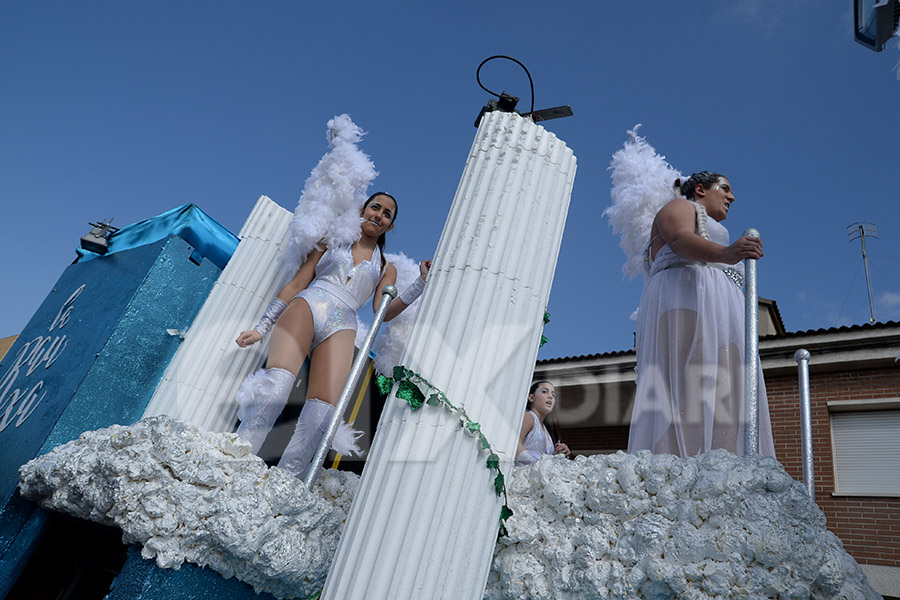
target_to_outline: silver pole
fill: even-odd
[[[744,401],[744,456],[758,454],[759,443],[758,420],[758,378],[759,366],[758,343],[758,301],[757,278],[757,259],[746,258],[745,262],[745,336],[744,359],[745,372]],[[759,238],[759,232],[754,228],[749,228],[743,232],[743,236]]]
[[[803,481],[811,500],[815,503],[815,492],[812,435],[811,410],[809,379],[809,365],[810,353],[805,349],[799,349],[794,353],[794,358],[798,365],[798,376],[800,397],[801,423],[802,467]]]
[[[304,485],[311,490],[318,476],[319,468],[324,461],[357,383],[363,372],[370,351],[392,299],[399,293],[394,285],[386,285],[382,291],[382,299],[376,312],[370,329],[353,363],[350,374],[344,386],[325,434],[318,447],[306,474],[303,480]]]

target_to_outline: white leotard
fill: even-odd
[[[374,292],[382,275],[380,251],[376,248],[373,252],[371,258],[355,265],[350,247],[327,248],[316,266],[316,276],[307,288],[294,296],[307,302],[313,315],[314,329],[312,349],[339,330],[356,330],[357,323],[356,312]]]

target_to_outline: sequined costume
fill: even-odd
[[[529,410],[528,413],[533,417],[533,425],[527,434],[523,442],[524,449],[532,455],[551,455],[555,454],[555,445],[548,430],[541,422],[533,411]],[[520,461],[517,456],[516,466],[522,466],[526,464],[530,464],[530,461]]]
[[[688,457],[720,447],[740,455],[744,449],[744,297],[732,274],[726,274],[724,265],[685,261],[665,244],[653,260],[641,298],[636,327],[637,387],[629,437],[628,453],[648,449],[655,453],[667,453]],[[765,386],[760,369],[759,380],[759,453],[775,457]],[[730,243],[728,230],[722,224],[706,216],[709,240],[725,246]],[[740,263],[732,268],[742,275],[744,266]]]
[[[352,254],[349,247],[327,248],[317,264],[315,278],[306,289],[297,294],[295,298],[302,298],[309,306],[314,320],[314,336],[311,350],[338,330],[356,330],[357,325],[356,310],[371,297],[381,278],[381,257],[378,248],[374,250],[371,258],[354,266]]]
[[[295,296],[308,303],[312,313],[314,332],[311,350],[338,330],[357,330],[356,310],[371,296],[382,276],[381,252],[376,248],[369,259],[355,265],[350,246],[338,246],[324,251],[316,266],[316,276],[307,288]],[[286,403],[294,383],[294,375],[285,369],[273,368],[267,370],[262,369],[248,376],[236,394],[239,405],[238,415],[241,421],[237,431],[238,436],[251,444],[253,453],[258,452]],[[305,473],[335,407],[319,399],[309,398],[304,404],[293,435],[278,464],[300,477]],[[358,434],[345,424],[341,424],[333,446],[342,454],[361,453],[355,442]],[[338,438],[346,440],[339,448]]]

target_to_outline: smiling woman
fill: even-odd
[[[741,290],[743,271],[740,260],[763,257],[761,240],[744,235],[731,244],[727,229],[721,224],[735,200],[730,181],[724,175],[703,171],[674,184],[683,197],[673,199],[655,215],[644,257],[649,276],[641,297],[636,326],[637,387],[629,437],[628,452],[646,449],[688,457],[719,448],[743,454],[744,304]],[[764,383],[760,372],[759,399],[760,453],[775,457]]]
[[[342,388],[350,373],[357,322],[356,312],[376,290],[373,310],[384,286],[396,282],[396,268],[385,261],[383,251],[386,233],[393,229],[397,213],[397,202],[390,194],[378,192],[368,198],[361,209],[360,239],[348,245],[322,243],[308,254],[295,275],[283,288],[254,328],[241,333],[235,341],[242,349],[258,342],[272,329],[267,368],[249,376],[237,394],[241,422],[236,434],[251,443],[254,453],[259,450],[285,404],[303,361],[310,355],[310,367],[307,396],[294,433],[278,464],[296,475],[305,474],[337,403]],[[390,303],[384,321],[389,321],[409,306],[422,291],[431,261],[421,261],[419,278]],[[346,445],[338,450],[345,455],[357,449]]]

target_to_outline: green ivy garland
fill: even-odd
[[[543,318],[543,324],[545,325],[550,322],[550,313],[545,310]],[[542,333],[540,341],[539,348],[546,344],[550,340]]]
[[[481,430],[481,425],[470,418],[463,407],[452,404],[444,393],[419,374],[399,365],[394,368],[392,378],[379,374],[377,378],[377,384],[380,392],[385,395],[390,394],[395,383],[397,384],[397,397],[407,402],[413,411],[420,409],[424,404],[435,407],[442,407],[458,416],[461,428],[466,432],[478,438],[482,449],[488,451],[489,455],[486,462],[486,466],[497,473],[494,479],[494,490],[498,497],[502,495],[503,503],[500,514],[499,537],[507,536],[507,531],[505,526],[506,520],[514,513],[509,507],[504,475],[500,469],[500,458],[493,450],[487,438]],[[421,391],[423,385],[428,393],[428,397]]]

